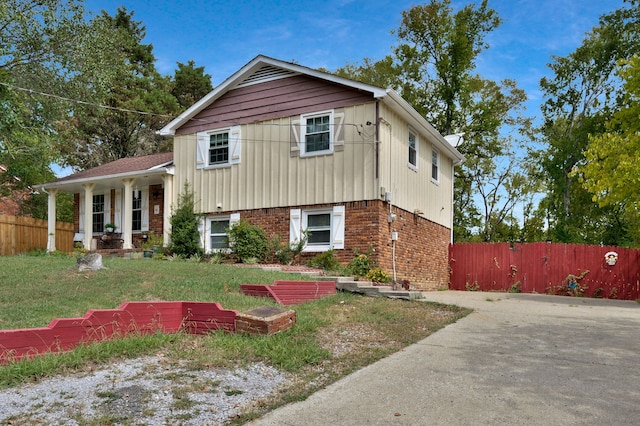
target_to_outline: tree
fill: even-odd
[[[550,236],[553,240],[562,242],[607,243],[623,244],[627,238],[619,232],[626,227],[622,210],[594,203],[591,196],[570,172],[584,160],[584,152],[590,135],[598,135],[605,131],[605,123],[610,120],[621,99],[620,80],[614,73],[619,60],[628,58],[639,49],[640,9],[637,0],[627,2],[631,7],[623,8],[602,16],[597,26],[588,34],[580,47],[566,57],[558,57],[549,65],[554,74],[552,79],[543,78],[541,84],[546,100],[542,108],[545,121],[539,132],[546,146],[534,154],[540,169],[540,176],[545,180]]]
[[[200,243],[199,218],[195,211],[196,205],[194,192],[191,190],[190,185],[186,182],[183,192],[179,195],[177,204],[170,219],[171,227],[171,242],[170,251],[175,254],[185,257],[198,256],[203,254],[203,250]]]
[[[170,79],[159,74],[154,66],[153,45],[141,43],[145,36],[145,27],[138,21],[133,20],[134,12],[129,12],[121,6],[113,17],[104,12],[92,21],[92,26],[96,31],[109,35],[110,39],[100,38],[105,54],[113,61],[108,73],[92,74],[94,63],[87,64],[73,80],[76,85],[89,89],[85,94],[85,99],[91,99],[92,103],[75,107],[73,116],[61,124],[59,130],[69,142],[63,145],[64,164],[81,170],[126,157],[149,154],[162,150],[162,139],[155,133],[180,110],[178,104],[170,92]],[[106,106],[101,108],[96,105]]]
[[[485,79],[473,73],[478,55],[488,47],[484,38],[502,22],[494,9],[489,8],[486,0],[477,5],[467,5],[454,13],[450,0],[432,0],[426,4],[413,7],[402,13],[402,21],[397,33],[399,42],[392,54],[377,62],[365,58],[362,65],[349,64],[338,70],[336,74],[384,87],[392,87],[444,135],[463,132],[465,143],[458,148],[466,157],[465,163],[456,169],[454,203],[454,236],[457,241],[471,239],[477,232],[489,238],[493,235],[491,228],[509,215],[513,205],[524,197],[531,186],[523,185],[527,180],[511,178],[508,173],[515,172],[522,174],[528,171],[512,159],[513,145],[512,137],[528,129],[531,121],[519,115],[526,96],[513,80],[498,82]],[[477,205],[477,193],[485,194],[482,207]],[[496,170],[499,164],[509,165],[507,170]],[[497,216],[491,213],[503,209]]]
[[[178,67],[175,71],[173,79],[173,83],[171,93],[177,100],[181,108],[185,109],[191,106],[211,91],[213,90],[213,86],[211,82],[211,76],[204,73],[204,66],[199,67],[195,67],[195,61],[189,60],[186,65],[179,62],[177,63]]]
[[[637,246],[640,242],[640,217],[637,212],[640,205],[640,194],[638,190],[640,182],[640,123],[637,119],[640,115],[640,58],[635,56],[626,61],[622,61],[618,74],[623,81],[621,106],[606,123],[606,131],[596,135],[590,135],[588,145],[584,153],[584,161],[576,166],[570,175],[571,178],[578,176],[584,188],[593,195],[593,201],[601,207],[612,207],[624,213],[627,225]]]
[[[74,65],[73,40],[82,35],[84,26],[81,7],[76,3],[51,0],[39,1],[9,0],[0,7],[0,161],[10,168],[8,175],[18,177],[22,185],[26,186],[41,183],[51,175],[50,162],[56,159],[55,144],[57,137],[51,125],[60,115],[59,101],[37,95],[37,91],[56,92],[64,85],[64,77],[70,73]],[[20,89],[29,88],[32,92]]]
[[[89,33],[80,2],[53,0],[6,0],[0,6],[0,163],[5,164],[9,170],[0,177],[0,195],[6,195],[13,190],[24,190],[54,178],[50,165],[59,158],[57,147],[60,135],[55,131],[55,123],[68,116],[68,104],[60,98],[73,95],[69,81],[83,59],[78,49],[78,44],[91,44],[85,41]],[[27,211],[41,201],[27,199],[22,207],[25,212],[40,218],[38,211]],[[58,210],[61,216],[68,218],[72,212],[63,206],[63,210]],[[11,179],[11,185],[7,185],[2,179]],[[45,96],[41,93],[54,94],[58,97]]]

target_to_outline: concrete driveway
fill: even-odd
[[[410,347],[346,377],[302,402],[288,405],[272,412],[251,424],[256,425],[582,425],[640,425],[640,304],[634,302],[539,295],[445,291],[425,293],[426,300],[475,308],[474,313]]]

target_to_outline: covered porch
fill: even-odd
[[[59,179],[41,186],[48,194],[48,237],[47,248],[49,252],[56,250],[55,220],[56,216],[56,197],[60,192],[74,193],[74,241],[89,250],[107,253],[125,253],[141,247],[151,237],[160,238],[164,245],[169,244],[171,206],[173,199],[173,161],[172,152],[147,156],[121,159]]]

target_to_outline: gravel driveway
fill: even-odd
[[[36,384],[27,384],[0,392],[0,424],[23,425],[39,424],[80,425],[102,420],[101,424],[134,424],[157,425],[178,424],[185,425],[219,425],[274,392],[289,379],[282,373],[260,363],[247,368],[190,371],[174,364],[169,365],[160,355],[124,361],[93,372],[56,377],[44,380]]]

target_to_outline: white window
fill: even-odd
[[[227,249],[229,246],[227,237],[226,233],[229,226],[229,217],[224,219],[211,219],[209,222],[209,245],[210,249],[214,250],[221,249]]]
[[[294,209],[290,211],[290,243],[293,244],[300,240],[303,230],[309,231],[309,236],[304,251],[311,252],[317,252],[326,251],[332,249],[344,249],[344,238],[345,226],[344,228],[345,211],[344,206],[335,206],[331,209],[306,210]]]
[[[306,227],[303,228],[309,232],[307,243],[310,246],[327,246],[331,244],[331,211],[322,211],[318,212],[304,212],[303,216],[306,220]]]
[[[333,111],[326,111],[320,113],[304,115],[301,118],[301,133],[302,131],[301,140],[302,155],[319,155],[333,152]]]
[[[408,166],[413,169],[418,169],[417,157],[418,159],[418,140],[415,132],[409,129],[408,144]]]
[[[210,135],[209,155],[209,159],[208,164],[211,165],[227,164],[229,157],[229,134],[230,133],[226,132],[219,133]]]
[[[198,132],[196,138],[196,169],[224,167],[235,164],[239,164],[241,159],[241,130],[240,126],[234,126],[229,128],[202,132]]]
[[[132,207],[131,211],[132,225],[132,231],[135,233],[149,231],[149,187],[146,186],[132,191]],[[118,229],[124,231],[124,197],[125,199],[124,189],[116,188],[113,201],[114,223]]]
[[[440,159],[440,153],[436,149],[432,148],[431,171],[431,180],[435,183],[439,183],[439,179]]]
[[[132,231],[142,231],[142,195],[140,190],[134,190],[132,200]]]
[[[91,211],[93,224],[92,229],[89,230],[85,229],[85,193],[79,193],[79,233],[90,232],[94,234],[100,234],[104,232],[104,225],[110,221],[111,203],[110,190],[102,194],[93,194]],[[116,223],[118,229],[121,227]]]
[[[97,194],[93,195],[92,208],[93,226],[92,233],[101,233],[104,231],[105,219],[105,194]]]
[[[227,236],[227,230],[239,222],[240,218],[239,214],[237,213],[226,216],[210,216],[200,223],[200,232],[202,239],[202,245],[206,253],[225,251],[229,251],[229,246]]]

